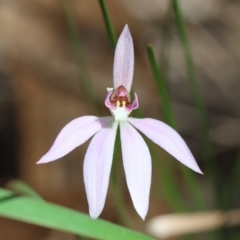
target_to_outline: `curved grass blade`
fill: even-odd
[[[12,190],[17,193],[27,195],[38,199],[42,199],[40,195],[33,189],[28,185],[22,181],[20,180],[14,180],[10,181],[7,185],[7,189],[8,188]]]
[[[17,220],[32,224],[67,232],[74,234],[97,239],[114,240],[120,240],[124,239],[133,240],[152,240],[152,238],[144,235],[140,233],[133,231],[99,219],[95,221],[86,215],[70,209],[53,204],[42,201],[34,198],[21,196],[15,194],[9,191],[0,188],[0,216]]]

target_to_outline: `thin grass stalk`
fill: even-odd
[[[168,166],[167,166],[160,162],[160,160],[155,157],[156,158],[153,164],[153,167],[158,173],[157,178],[158,184],[159,182],[158,187],[153,188],[159,194],[158,197],[164,198],[166,202],[171,208],[173,211],[178,212],[182,212],[187,211],[187,205],[183,198],[180,192],[180,190],[176,184],[173,175]],[[149,147],[150,152],[152,156],[156,156],[156,149],[150,141],[146,141],[146,138],[145,140]],[[154,165],[157,165],[155,169]]]
[[[78,68],[79,81],[81,89],[82,89],[85,94],[85,96],[90,104],[92,109],[93,113],[98,114],[97,104],[96,103],[97,101],[94,94],[90,79],[90,76],[87,67],[86,61],[84,55],[84,51],[82,47],[81,40],[78,28],[77,23],[74,16],[73,10],[69,1],[67,0],[60,0],[60,1],[66,21],[70,40],[74,54]]]
[[[187,34],[184,20],[180,5],[178,0],[171,0],[172,6],[176,20],[176,22],[178,29],[183,49],[184,53],[188,77],[193,100],[195,105],[199,110],[198,115],[200,130],[201,142],[203,154],[203,158],[211,162],[208,164],[209,172],[211,173],[211,177],[213,182],[213,191],[217,184],[217,167],[216,160],[214,157],[214,153],[211,142],[210,142],[208,134],[208,125],[209,125],[207,116],[207,112],[204,103],[196,77],[195,68],[191,52]],[[217,192],[215,191],[216,196],[215,201],[218,207],[221,207],[221,201],[217,200]],[[213,239],[219,239],[218,232],[211,233]]]
[[[168,184],[164,184],[161,186],[163,194],[166,200],[170,205],[173,211],[187,211],[187,206],[185,201],[181,196],[179,188],[177,187],[172,174],[173,169],[168,168],[170,167],[165,166],[158,161],[157,165],[160,173],[159,176],[159,181],[167,183]],[[160,56],[160,69],[162,69],[162,79],[165,79],[165,83],[166,89],[168,88],[167,83],[168,83],[167,79],[169,78],[168,74],[169,68],[169,62],[170,42],[170,38],[171,38],[169,29],[171,22],[171,16],[172,10],[170,7],[166,18],[163,24],[162,33],[161,55]],[[168,124],[173,127],[176,126],[176,122],[174,118],[173,119],[172,124]]]
[[[162,101],[163,113],[166,121],[170,126],[176,129],[177,127],[175,119],[173,115],[169,99],[168,93],[166,89],[165,84],[163,80],[162,75],[160,72],[153,50],[152,45],[149,44],[147,47],[147,51],[150,64],[154,76],[156,81],[159,93],[160,97],[161,95]]]
[[[101,10],[103,17],[107,32],[112,48],[115,49],[117,41],[117,38],[114,30],[113,25],[111,21],[110,17],[105,0],[99,0],[99,5],[100,3]]]
[[[209,171],[210,178],[212,181],[213,186],[212,187],[212,191],[215,191],[215,200],[217,207],[222,208],[221,200],[217,199],[218,193],[213,189],[217,189],[217,181],[218,175],[217,168],[218,170],[217,162],[214,156],[214,152],[211,141],[210,141],[208,133],[208,128],[209,124],[208,122],[207,113],[203,99],[200,90],[196,77],[195,68],[191,52],[187,34],[184,20],[180,5],[178,0],[171,0],[173,11],[175,16],[178,29],[182,45],[185,57],[186,67],[193,101],[195,105],[198,109],[198,117],[200,129],[201,144],[202,152],[202,157],[208,161],[207,167]]]
[[[154,162],[156,162],[158,171],[160,172],[159,178],[159,182],[163,182],[164,180],[164,184],[162,184],[161,190],[163,193],[164,197],[168,203],[172,208],[175,211],[183,211],[187,209],[186,203],[185,203],[183,199],[179,193],[178,188],[174,180],[173,174],[170,172],[168,167],[165,167],[163,171],[162,169],[163,165],[158,160]],[[164,115],[167,120],[168,124],[174,128],[176,128],[176,123],[172,113],[171,115],[171,108],[170,103],[168,100],[168,94],[165,88],[164,87],[164,83],[160,72],[157,65],[153,50],[151,45],[148,45],[147,48],[148,55],[154,76],[157,76],[158,79],[162,79],[162,81],[157,81],[158,89],[163,101],[163,107]],[[150,149],[151,155],[156,155],[155,150],[152,146],[152,144],[148,141]]]
[[[156,59],[152,46],[149,44],[147,47],[147,51],[150,63],[155,80],[159,91],[159,95],[161,96],[162,100],[163,111],[165,119],[168,124],[175,129],[177,129],[177,127],[174,116],[171,106],[170,101],[164,81],[156,60]],[[191,193],[192,198],[194,198],[195,202],[199,209],[204,209],[205,204],[204,204],[202,196],[202,192],[200,187],[196,179],[196,178],[190,170],[185,167],[181,167],[182,172],[185,179],[188,185],[188,187]]]
[[[232,204],[236,204],[234,201],[237,197],[239,186],[240,174],[240,150],[239,148],[237,156],[236,163],[229,174],[229,178],[227,179],[227,183],[223,191],[224,195],[223,193],[222,199],[223,197],[224,207],[225,209],[229,209],[229,205]],[[229,204],[229,200],[231,201]],[[226,193],[227,191],[227,195]]]
[[[170,81],[166,81],[169,79],[169,72],[170,62],[169,64],[170,56],[170,51],[171,39],[171,35],[170,28],[172,23],[171,19],[172,13],[172,9],[170,8],[168,8],[168,12],[165,17],[161,31],[162,39],[161,44],[160,59],[160,69],[162,70],[162,74],[164,81],[165,79],[166,86],[168,89],[168,82]]]
[[[193,100],[195,105],[199,110],[198,118],[199,118],[200,131],[202,142],[202,147],[204,155],[203,157],[206,159],[212,156],[213,156],[213,152],[210,141],[209,142],[208,131],[208,124],[207,113],[203,99],[200,90],[198,82],[197,83],[195,68],[192,55],[191,52],[187,34],[184,20],[180,6],[179,1],[177,0],[172,0],[172,5],[180,37],[184,53],[188,77],[191,91]]]

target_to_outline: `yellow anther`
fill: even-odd
[[[122,101],[122,107],[126,107],[126,102],[124,101]]]
[[[116,101],[116,106],[119,107],[120,107],[120,101]]]

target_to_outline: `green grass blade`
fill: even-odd
[[[174,116],[171,108],[170,101],[164,81],[157,63],[155,55],[153,49],[151,45],[147,45],[147,51],[150,63],[153,73],[155,79],[159,90],[160,95],[162,99],[162,103],[164,115],[167,123],[168,124],[175,129],[177,129]],[[191,196],[194,200],[196,205],[199,209],[204,209],[205,206],[204,201],[202,195],[203,194],[201,190],[200,186],[196,178],[191,171],[184,166],[181,167],[182,172],[187,184],[188,184],[188,188],[191,192]],[[171,177],[167,175],[167,172],[164,172],[166,179],[167,180],[171,179]],[[175,184],[175,190],[177,193],[177,188]],[[171,186],[174,187],[173,183]],[[172,193],[171,196],[173,196]]]
[[[187,72],[191,91],[193,100],[196,107],[200,110],[199,113],[198,117],[199,119],[199,123],[201,130],[200,132],[202,141],[203,156],[204,158],[208,158],[213,155],[212,150],[211,144],[208,137],[208,122],[206,109],[204,103],[196,77],[195,68],[193,58],[191,52],[187,34],[184,20],[180,6],[179,1],[177,0],[172,0],[172,5],[174,12],[179,33],[184,52]]]
[[[144,235],[140,233],[136,232],[99,219],[95,221],[86,215],[73,210],[68,209],[64,207],[42,201],[34,198],[21,196],[16,195],[9,191],[0,188],[0,216],[33,224],[45,227],[68,232],[73,234],[80,235],[97,239],[114,240],[120,240],[124,239],[133,240],[151,240],[152,238]]]
[[[117,41],[117,38],[114,30],[113,27],[109,14],[106,4],[105,0],[99,0],[99,2],[101,9],[104,20],[104,21],[106,28],[109,39],[113,49],[115,49]]]
[[[160,193],[161,194],[159,197],[163,198],[173,211],[181,212],[189,210],[188,209],[187,204],[182,196],[181,191],[175,180],[174,176],[171,169],[166,164],[162,163],[156,153],[156,151],[155,147],[152,142],[148,141],[149,151],[150,149],[151,156],[156,156],[154,157],[153,158],[153,169],[157,171],[158,173],[157,178],[157,182],[158,186],[155,184],[155,189],[154,189],[158,194]]]
[[[159,92],[162,99],[162,102],[163,112],[166,122],[172,127],[176,129],[176,124],[172,111],[169,99],[167,90],[165,86],[165,84],[158,66],[155,55],[154,54],[152,45],[149,44],[147,47],[147,51],[149,60],[152,70],[154,77],[156,81]]]
[[[17,193],[27,195],[38,199],[42,199],[42,197],[33,189],[28,185],[22,181],[20,180],[14,180],[10,181],[7,185],[7,187]]]
[[[235,163],[230,171],[229,176],[226,180],[226,184],[224,184],[224,187],[222,191],[222,199],[224,211],[229,209],[229,206],[237,204],[236,203],[236,199],[238,199],[238,195],[239,191],[238,192],[239,187],[240,173],[240,149],[238,149],[238,153],[236,157]]]
[[[198,117],[200,129],[201,144],[202,152],[202,157],[208,161],[208,164],[206,165],[208,172],[208,177],[209,175],[212,182],[212,188],[215,193],[215,201],[217,206],[221,208],[221,200],[217,198],[218,192],[214,189],[217,189],[218,179],[218,170],[217,161],[214,156],[214,152],[212,144],[210,140],[208,131],[209,125],[207,114],[207,112],[200,90],[196,77],[196,75],[194,63],[190,48],[190,44],[189,43],[185,24],[180,5],[178,0],[171,0],[173,11],[175,16],[178,29],[182,45],[185,57],[186,66],[192,97],[193,101],[195,105],[198,109]]]
[[[180,8],[178,0],[172,0],[172,4],[174,12],[176,19],[176,21],[178,28],[181,40],[184,52],[187,69],[191,89],[196,106],[201,109],[204,108],[203,100],[200,93],[198,84],[196,78],[195,69],[193,60],[187,35],[186,30],[184,19]]]
[[[84,92],[87,99],[91,105],[92,111],[97,114],[98,112],[96,105],[96,99],[91,85],[90,76],[88,71],[83,49],[81,44],[81,40],[77,24],[71,6],[70,2],[67,0],[60,0],[60,1],[66,21],[70,39],[73,51],[75,56],[76,62],[78,66],[80,87],[82,88]]]

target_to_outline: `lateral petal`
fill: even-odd
[[[84,180],[85,186],[89,207],[89,213],[92,218],[97,218],[100,214],[104,206],[107,192],[112,162],[115,141],[118,123],[113,121],[112,121],[99,131],[93,138],[89,146],[85,156],[83,169],[84,175]]]
[[[127,122],[120,122],[120,131],[122,151],[123,161],[126,177],[127,185],[135,208],[139,215],[144,219],[147,213],[149,204],[149,197],[151,181],[151,174],[152,170],[151,163],[151,158],[149,150],[145,142],[139,133]]]
[[[114,89],[115,89],[122,85],[130,92],[131,87],[133,78],[134,60],[134,51],[132,38],[127,24],[125,26],[118,40],[115,52],[114,61],[113,80],[114,78]]]
[[[77,147],[82,144],[86,141],[97,132],[101,129],[109,122],[114,118],[110,117],[103,117],[101,118],[93,116],[86,116],[78,118],[73,120],[69,123],[61,130],[54,143],[50,149],[36,164],[47,163],[56,160],[64,156]]]
[[[183,139],[175,130],[166,124],[160,121],[154,119],[146,118],[144,119],[128,118],[128,121],[135,127],[144,134],[155,143],[157,144],[173,156],[179,161],[188,167],[197,172],[202,174],[202,173],[196,161],[184,140]]]

